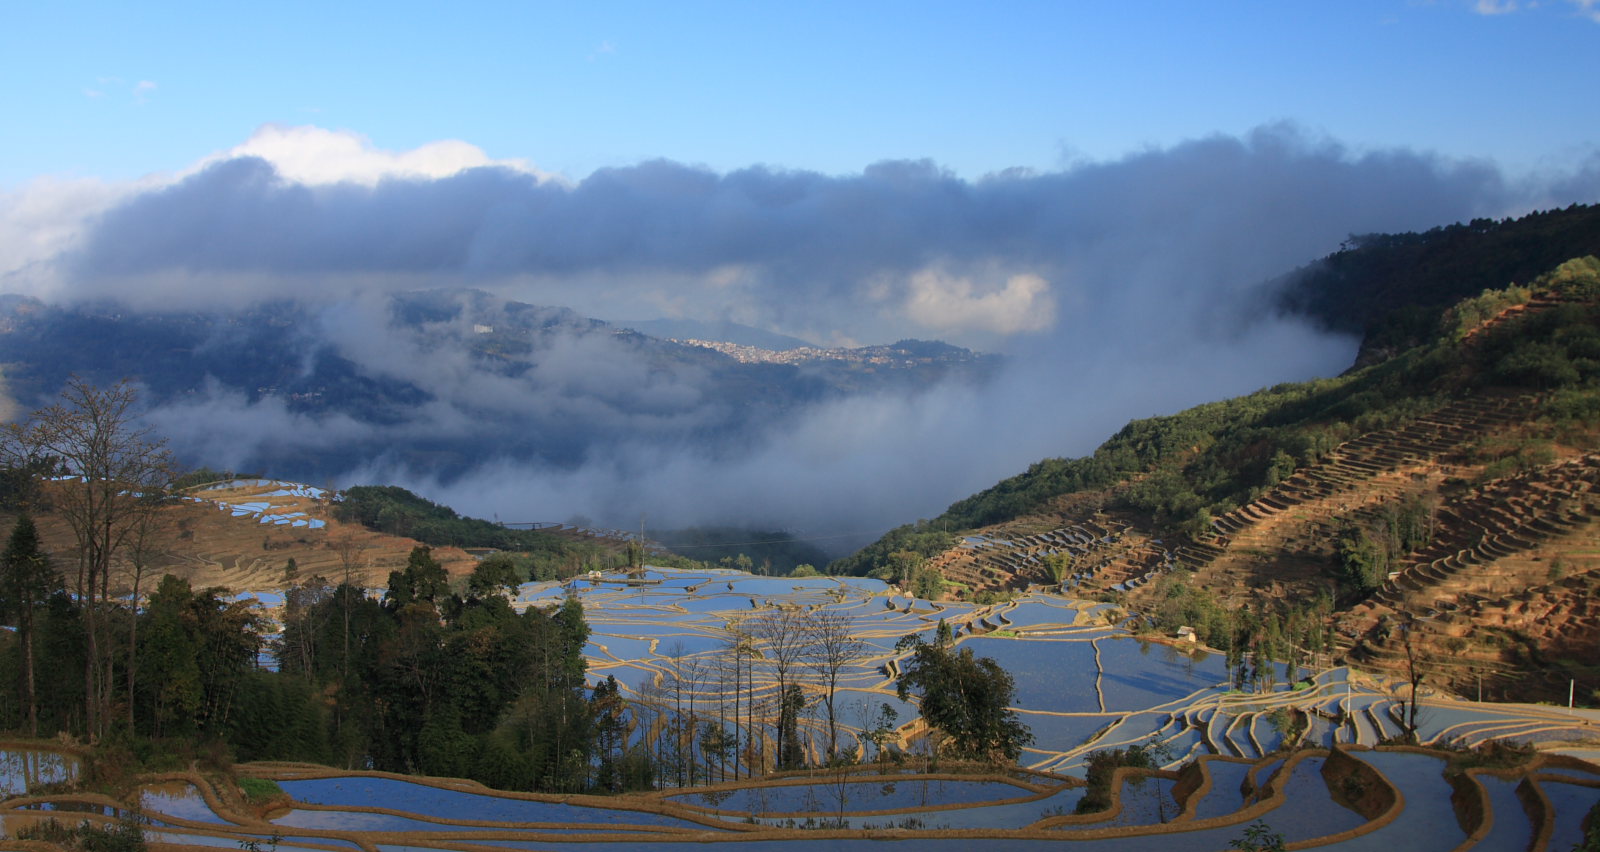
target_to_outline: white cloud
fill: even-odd
[[[77,244],[94,217],[148,184],[138,183],[111,184],[92,178],[75,179],[42,177],[11,191],[0,191],[0,292],[50,296],[61,283],[51,262],[55,257]]]
[[[1600,24],[1600,0],[1568,0],[1575,8],[1580,16],[1586,17],[1595,22]]]
[[[1047,281],[1034,273],[1010,275],[998,286],[977,282],[973,278],[952,275],[938,269],[924,269],[911,276],[906,311],[913,320],[926,327],[944,330],[979,330],[1007,335],[1022,332],[1043,331],[1053,326],[1055,319],[1055,304]]]
[[[1473,10],[1478,14],[1491,16],[1536,9],[1549,4],[1542,4],[1536,0],[1473,0]],[[1600,0],[1565,0],[1574,10],[1576,15],[1600,24]]]
[[[1478,14],[1487,15],[1498,15],[1513,12],[1519,9],[1518,0],[1476,0],[1474,9]]]
[[[526,159],[494,160],[476,146],[457,140],[435,141],[407,151],[392,151],[375,147],[367,137],[350,131],[330,130],[312,125],[291,126],[269,124],[259,127],[247,142],[201,160],[189,174],[219,161],[249,156],[265,159],[287,180],[305,184],[355,183],[372,187],[385,179],[440,179],[472,168],[494,166],[535,175],[544,181],[555,176],[536,170]]]

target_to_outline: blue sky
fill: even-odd
[[[1011,166],[1045,170],[1286,120],[1360,150],[1402,146],[1452,157],[1488,158],[1512,172],[1563,167],[1595,149],[1600,122],[1593,109],[1600,66],[1600,4],[1563,0],[1291,2],[919,3],[511,3],[419,4],[11,3],[0,17],[0,189],[50,174],[118,180],[181,169],[243,142],[261,124],[310,125],[359,133],[381,149],[404,150],[442,139],[462,139],[497,159],[515,158],[572,178],[658,156],[723,172],[756,163],[846,175],[883,159],[928,158],[968,179]]]

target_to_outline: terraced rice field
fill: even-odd
[[[820,848],[882,852],[884,841],[899,841],[917,852],[984,850],[1052,848],[1066,841],[1084,850],[1221,850],[1258,819],[1296,845],[1345,849],[1500,849],[1569,848],[1588,807],[1600,798],[1600,769],[1580,758],[1597,753],[1595,715],[1537,706],[1483,705],[1437,696],[1424,697],[1422,718],[1425,737],[1467,745],[1500,736],[1578,755],[1545,754],[1526,767],[1446,776],[1448,753],[1372,748],[1399,733],[1400,699],[1392,684],[1333,668],[1295,686],[1249,694],[1230,691],[1219,656],[1146,641],[1107,625],[1094,604],[1036,593],[993,607],[919,601],[872,580],[763,578],[731,572],[652,571],[642,577],[604,577],[521,588],[518,606],[544,605],[579,594],[594,632],[587,651],[592,679],[614,675],[634,700],[649,700],[676,677],[704,718],[725,712],[731,693],[712,673],[750,617],[775,607],[841,614],[868,649],[843,675],[837,703],[848,751],[883,703],[896,710],[901,728],[885,752],[905,761],[748,779],[752,767],[731,767],[736,781],[618,797],[546,796],[494,792],[471,782],[399,777],[286,764],[256,764],[246,771],[280,781],[293,806],[263,818],[231,811],[204,778],[165,778],[140,797],[154,835],[167,843],[232,847],[282,836],[278,847],[396,852],[415,850],[684,848],[709,841],[727,849]],[[1016,770],[941,774],[928,764],[915,705],[894,696],[898,639],[913,632],[931,640],[942,618],[962,645],[1001,661],[1017,678],[1017,709],[1037,738]],[[1085,758],[1095,749],[1153,745],[1165,758],[1161,771],[1120,776],[1110,811],[1076,816]],[[27,795],[29,777],[9,785],[0,818],[9,827],[65,800]],[[804,715],[802,736],[813,759],[826,743],[825,715],[813,705]],[[757,657],[753,677],[757,697],[775,692],[775,674]],[[80,818],[108,820],[114,802]],[[1297,717],[1307,723],[1286,732],[1282,720]]]

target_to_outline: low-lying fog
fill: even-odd
[[[1357,343],[1273,312],[1265,281],[1336,249],[1349,234],[1417,229],[1596,198],[1600,164],[1534,183],[1511,180],[1489,163],[1446,160],[1409,150],[1356,151],[1284,124],[1239,137],[1218,136],[1045,173],[1009,172],[963,181],[928,161],[875,163],[858,174],[832,175],[758,167],[722,174],[675,162],[651,161],[564,181],[518,163],[494,163],[470,146],[397,153],[374,150],[356,137],[312,128],[265,127],[253,139],[186,172],[123,185],[40,180],[0,198],[0,290],[61,302],[114,299],[132,310],[227,309],[276,298],[314,304],[321,334],[364,371],[410,382],[431,396],[399,423],[294,414],[279,400],[252,401],[219,384],[149,415],[191,464],[246,465],[260,446],[306,451],[365,441],[375,449],[341,475],[342,484],[394,482],[477,516],[552,521],[580,515],[624,527],[730,523],[785,528],[847,546],[943,507],[1043,457],[1086,453],[1126,421],[1285,381],[1338,373],[1350,364]],[[593,340],[543,358],[532,376],[513,380],[387,328],[382,296],[400,290],[462,286],[603,319],[659,316],[731,321],[836,346],[932,338],[1007,355],[1006,367],[986,385],[941,384],[895,395],[857,395],[805,407],[720,447],[693,438],[706,410],[737,414],[740,399],[712,398],[702,376],[639,364],[625,348]],[[580,437],[563,465],[486,453],[468,473],[449,479],[383,455],[383,444],[483,428],[486,404],[524,440],[556,421]]]

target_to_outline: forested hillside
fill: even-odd
[[[1500,695],[1530,697],[1572,680],[1600,682],[1583,660],[1600,632],[1592,600],[1600,579],[1600,491],[1600,259],[1571,259],[1525,285],[1483,292],[1435,315],[1429,342],[1337,378],[1285,385],[1127,425],[1087,458],[1049,460],[955,504],[939,518],[900,528],[832,568],[887,577],[960,596],[996,595],[1034,583],[1059,585],[1144,609],[1154,626],[1192,625],[1217,648],[1336,648],[1375,666],[1414,664],[1416,647],[1426,647],[1437,662],[1432,678],[1460,684],[1484,674]],[[1427,626],[1405,629],[1412,642],[1400,643],[1397,625],[1427,618]],[[1337,624],[1337,636],[1317,632]]]
[[[1370,363],[1429,340],[1439,313],[1459,300],[1516,283],[1524,284],[1569,258],[1600,254],[1600,205],[1575,205],[1562,209],[1531,213],[1518,219],[1477,219],[1416,233],[1352,235],[1340,250],[1293,272],[1273,284],[1282,290],[1281,305],[1291,311],[1311,316],[1328,328],[1364,335],[1362,363]]]
[[[1536,341],[1522,340],[1510,351],[1460,345],[1473,324],[1527,296],[1526,288],[1512,287],[1496,296],[1464,282],[1497,281],[1500,289],[1517,273],[1525,284],[1573,255],[1566,255],[1526,274],[1521,269],[1554,251],[1549,245],[1590,244],[1600,253],[1600,206],[1577,206],[1504,223],[1480,222],[1408,235],[1375,235],[1296,274],[1300,280],[1288,296],[1334,327],[1368,330],[1372,338],[1396,341],[1418,332],[1388,338],[1391,321],[1426,330],[1426,341],[1382,363],[1333,379],[1277,386],[1251,395],[1199,406],[1174,415],[1130,422],[1088,457],[1043,459],[1023,473],[955,503],[937,518],[898,528],[864,550],[833,563],[835,572],[862,573],[887,564],[889,554],[904,549],[931,556],[953,542],[952,531],[996,524],[1044,509],[1054,499],[1121,485],[1115,502],[1121,507],[1149,513],[1157,527],[1172,528],[1232,509],[1294,470],[1295,464],[1317,459],[1342,438],[1425,412],[1453,395],[1494,384],[1543,386],[1580,383],[1587,367],[1584,343],[1559,352],[1531,346]],[[1581,265],[1564,267],[1532,288],[1580,287]],[[1520,248],[1500,262],[1498,247],[1508,242]],[[1465,289],[1470,298],[1458,305],[1447,294]],[[1427,267],[1414,288],[1405,274]],[[1470,276],[1449,271],[1472,268]]]

